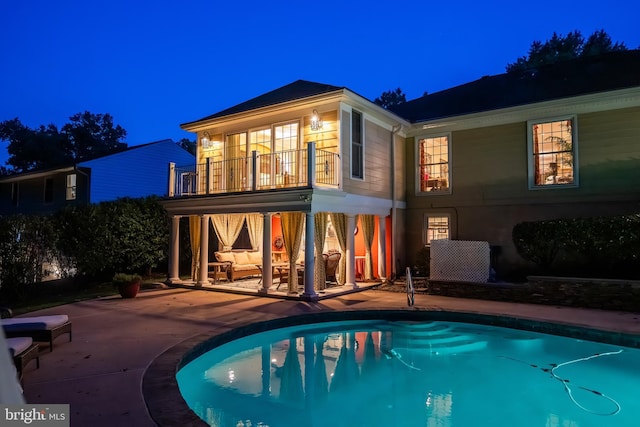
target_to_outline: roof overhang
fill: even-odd
[[[74,170],[78,169],[74,166],[67,167],[41,171],[27,172],[11,175],[6,176],[0,178],[0,182],[5,183],[17,182],[22,181],[41,178],[47,177],[56,174],[74,171]]]
[[[413,124],[406,136],[414,136],[426,133],[445,132],[500,125],[525,121],[533,119],[550,117],[571,114],[581,114],[634,107],[640,106],[640,87],[624,89],[578,96],[487,111],[457,116],[447,117],[417,122]]]

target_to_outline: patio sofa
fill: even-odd
[[[262,253],[257,251],[247,250],[238,250],[236,249],[231,251],[216,251],[215,255],[217,262],[225,262],[230,264],[227,270],[229,280],[233,281],[237,279],[250,276],[261,275],[261,269],[258,267],[262,265]]]

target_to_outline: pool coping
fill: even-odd
[[[185,365],[199,356],[212,349],[239,338],[274,329],[304,324],[349,320],[373,320],[383,318],[390,321],[399,320],[415,321],[426,320],[472,323],[511,328],[600,342],[634,348],[640,348],[640,336],[632,334],[578,326],[567,323],[561,323],[528,319],[511,316],[449,310],[381,309],[320,312],[280,317],[246,324],[235,328],[228,328],[220,333],[213,335],[204,333],[193,336],[166,350],[152,361],[144,372],[142,382],[142,394],[150,416],[160,426],[208,426],[188,406],[180,393],[176,377],[177,372]]]

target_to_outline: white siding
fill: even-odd
[[[174,162],[178,165],[188,165],[195,164],[195,158],[171,140],[165,140],[159,142],[132,148],[123,152],[80,163],[80,166],[91,168],[90,191],[90,203],[97,203],[122,197],[143,197],[151,195],[166,196],[168,188],[168,162]]]

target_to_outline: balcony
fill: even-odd
[[[181,197],[197,195],[219,194],[289,188],[314,187],[339,188],[340,157],[337,153],[315,148],[315,144],[309,143],[306,149],[285,151],[263,154],[253,150],[250,157],[237,158],[216,161],[210,157],[206,163],[179,167],[170,162],[169,179],[169,197]]]

